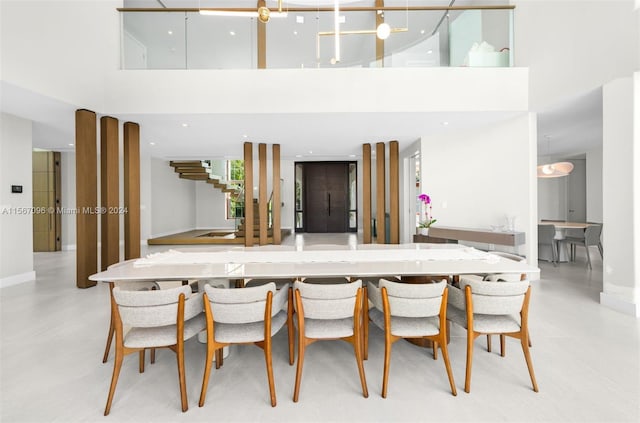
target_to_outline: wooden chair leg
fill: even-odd
[[[385,335],[385,355],[384,359],[383,378],[382,392],[381,395],[383,398],[387,398],[388,379],[390,363],[391,349],[392,344],[390,338]],[[387,330],[385,327],[385,331]]]
[[[206,354],[205,363],[205,367],[203,377],[203,381],[202,385],[200,398],[199,403],[199,407],[203,406],[205,401],[211,369],[213,359],[214,355],[214,351],[213,346],[208,345]]]
[[[441,343],[437,343],[442,351],[443,359],[447,373],[452,393],[452,395],[457,396],[457,391],[453,377],[453,376],[448,353],[448,348],[446,344],[446,339],[445,337]]]
[[[188,410],[188,404],[186,386],[186,382],[184,360],[184,341],[178,339],[178,343],[176,346],[176,355],[178,370],[179,381],[181,401],[182,411],[185,412]]]
[[[298,351],[296,376],[295,383],[293,401],[298,402],[300,386],[301,378],[302,374],[304,357],[305,347],[305,340],[301,338],[300,333],[298,333],[298,340],[297,338],[298,346]]]
[[[288,298],[287,317],[287,329],[288,333],[289,353],[289,364],[293,365],[295,360],[294,353],[294,336],[295,338],[294,329],[293,316],[294,312],[293,301],[293,288],[289,288]]]
[[[110,388],[104,414],[106,416],[109,414],[117,383],[123,360],[124,355],[122,350],[116,346],[115,358],[114,362],[114,366]]]
[[[531,358],[529,350],[528,341],[521,337],[521,343],[526,362],[530,376],[534,391],[538,393],[538,387],[535,376],[534,372]]]
[[[363,359],[368,361],[368,355],[369,333],[369,301],[368,296],[367,289],[365,286],[364,290],[363,301],[363,345],[362,343],[363,349]]]
[[[110,325],[107,340],[102,362],[105,363],[108,361],[108,357],[111,346],[112,340],[114,336],[115,332],[114,320],[112,315],[110,321]]]
[[[215,358],[216,365],[216,369],[219,369],[222,365],[222,360],[223,350],[224,349],[221,348],[217,349],[215,354],[216,360]]]
[[[150,362],[151,364],[155,364],[156,352],[156,348],[151,348],[150,351]]]
[[[434,360],[437,360],[438,358],[438,342],[436,341],[432,341],[432,355]]]
[[[357,327],[354,336],[354,347],[357,364],[362,387],[364,397],[368,399],[368,391],[364,369],[363,362],[363,356],[362,335]]]
[[[270,397],[272,407],[276,407],[276,393],[275,389],[273,372],[272,359],[271,344],[270,340],[265,340],[264,345],[264,351],[266,367],[269,387]]]
[[[501,356],[504,357],[505,357],[505,352],[506,344],[505,339],[506,341],[506,337],[504,334],[500,334],[500,346]]]
[[[139,352],[139,371],[140,373],[144,373],[145,359],[145,350],[143,349],[142,348]]]
[[[490,352],[492,351],[491,340],[491,335],[489,334],[486,335],[487,339],[487,351]]]
[[[465,392],[470,393],[471,373],[472,369],[473,349],[473,345],[474,341],[473,334],[469,328],[467,334],[467,352],[466,363],[465,386]]]

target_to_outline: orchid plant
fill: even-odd
[[[437,220],[432,218],[432,210],[431,199],[429,195],[423,193],[418,196],[418,199],[422,202],[423,206],[423,212],[425,219],[419,223],[419,228],[430,228],[430,226],[434,224]]]

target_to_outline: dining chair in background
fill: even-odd
[[[290,288],[287,283],[278,291],[274,282],[270,282],[259,286],[236,289],[224,289],[205,285],[204,302],[204,307],[206,318],[207,342],[207,349],[201,393],[199,403],[200,408],[205,404],[214,353],[216,354],[216,368],[221,367],[223,360],[223,348],[231,345],[244,344],[254,344],[264,350],[271,405],[276,406],[276,394],[272,364],[272,337],[288,322],[289,345],[293,345],[292,325],[288,316],[287,310],[289,306],[288,299]],[[289,362],[293,365],[293,359],[290,355]]]
[[[430,340],[433,344],[435,350],[438,346],[441,350],[452,393],[455,397],[457,393],[451,369],[447,345],[447,322],[446,318],[448,289],[446,281],[427,284],[412,284],[392,282],[381,278],[377,287],[374,283],[368,282],[367,294],[374,306],[368,312],[369,319],[385,333],[385,352],[382,389],[381,396],[386,399],[387,393],[392,344],[401,339],[423,339]],[[364,338],[365,346],[368,342],[368,338]],[[368,320],[363,323],[368,326]]]
[[[520,340],[534,391],[538,393],[538,388],[529,351],[528,334],[528,314],[531,291],[529,280],[512,282],[468,281],[461,281],[459,289],[453,286],[449,287],[447,319],[467,330],[467,351],[465,385],[465,392],[470,393],[471,376],[474,342],[477,337],[484,334],[500,334],[501,356],[505,356],[505,337],[509,336]]]
[[[177,360],[182,412],[188,411],[188,404],[185,377],[184,356],[184,341],[195,336],[204,329],[206,325],[202,307],[202,294],[193,294],[189,285],[165,290],[143,291],[126,291],[117,287],[113,288],[111,300],[115,327],[115,356],[113,373],[104,415],[109,415],[124,356],[137,352],[143,357],[144,350],[150,348],[169,348],[177,354]],[[123,328],[126,325],[131,328],[125,335]]]
[[[302,282],[295,282],[293,292],[294,290],[296,320],[298,334],[297,341],[297,366],[293,401],[298,402],[305,352],[307,346],[319,340],[334,340],[339,339],[349,342],[353,346],[364,398],[369,397],[363,363],[362,311],[363,297],[363,291],[361,279],[350,283],[332,284],[314,284]]]
[[[570,247],[570,257],[572,261],[575,261],[576,244],[585,247],[587,259],[588,268],[592,270],[592,266],[590,256],[589,247],[594,246],[598,247],[602,259],[603,257],[603,249],[601,241],[602,225],[600,224],[590,224],[584,231],[584,237],[574,237],[568,236],[563,239],[558,240],[559,244],[568,244]]]
[[[558,251],[558,247],[555,238],[556,231],[554,224],[538,224],[538,246],[549,246],[551,250],[552,256],[552,262],[555,267],[559,260]]]

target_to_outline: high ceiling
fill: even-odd
[[[200,115],[112,114],[123,121],[134,121],[140,123],[142,130],[142,147],[155,156],[165,158],[240,157],[242,141],[281,143],[283,157],[322,160],[342,159],[360,155],[361,143],[398,140],[402,150],[422,136],[444,131],[452,131],[493,123],[513,117],[513,113],[487,112],[482,113],[328,113]],[[577,156],[601,143],[602,125],[601,92],[597,90],[539,114],[538,137],[538,155],[552,155]],[[74,110],[80,106],[60,102],[2,82],[2,110],[34,121],[34,147],[67,151],[73,150],[74,134]],[[254,7],[255,0],[201,0],[125,0],[124,7],[162,7],[161,3],[167,7]],[[429,29],[420,35],[420,27],[412,20],[409,27],[415,29],[410,37],[401,38],[394,34],[390,39],[410,46],[418,38],[428,36]],[[280,49],[283,55],[268,56],[268,63],[279,63],[287,67],[292,67],[287,58],[304,56],[292,54],[296,46]],[[371,54],[370,47],[359,47],[357,39],[352,45],[344,45],[344,58]],[[293,30],[272,19],[268,27],[278,37],[291,37]],[[234,19],[234,28],[247,28],[246,38],[250,39],[251,24]],[[502,3],[507,1],[487,2],[457,1],[455,5]],[[408,0],[386,0],[385,5],[405,6]],[[300,5],[312,7],[319,3],[315,0],[296,0]],[[353,21],[353,28],[362,29],[370,23]],[[229,22],[217,27],[226,33],[232,29]],[[373,1],[348,3],[358,6],[373,6]],[[428,3],[448,6],[449,0]],[[276,1],[268,1],[267,5],[274,10]],[[242,38],[241,29],[235,29],[236,37]],[[315,49],[312,50],[310,61],[315,62]],[[361,58],[345,64],[367,61]],[[295,19],[288,19],[290,25],[295,25]],[[327,58],[332,53],[328,50],[323,57]],[[400,16],[397,26],[404,25]],[[135,35],[145,37],[144,31]],[[411,5],[421,4],[411,0]]]

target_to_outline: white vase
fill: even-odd
[[[420,234],[426,236],[428,236],[429,230],[429,228],[420,228]]]

